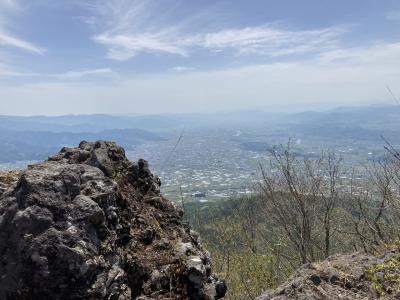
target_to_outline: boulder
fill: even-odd
[[[99,141],[95,142],[81,142],[78,148],[65,148],[44,162],[32,165],[18,175],[18,180],[4,189],[0,197],[0,299],[194,299],[218,299],[224,296],[226,289],[225,283],[212,274],[210,258],[182,218],[182,212],[160,194],[160,179],[151,173],[146,161],[131,162],[126,158],[124,150],[113,142]]]
[[[289,280],[281,285],[277,289],[267,291],[256,299],[261,300],[307,299],[324,300],[330,300],[343,299],[347,300],[380,299],[400,299],[400,290],[399,286],[400,278],[400,249],[394,248],[381,251],[382,253],[375,255],[370,255],[360,252],[344,255],[334,255],[321,262],[307,264],[298,269]]]

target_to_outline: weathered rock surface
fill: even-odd
[[[360,253],[356,253],[349,255],[338,255],[332,256],[322,262],[318,263],[308,264],[297,270],[293,276],[285,283],[280,286],[275,290],[268,291],[256,300],[281,300],[286,299],[323,300],[329,300],[344,299],[348,300],[367,299],[400,299],[400,249],[386,250],[383,254],[375,256]]]
[[[6,189],[18,180],[18,172],[14,171],[10,171],[8,172],[4,172],[0,173],[0,196],[4,193]]]
[[[131,162],[127,160],[123,149],[112,142],[99,141],[94,143],[82,142],[78,148],[65,148],[44,162],[30,166],[20,174],[17,182],[8,182],[0,196],[0,299],[219,299],[226,293],[226,284],[211,273],[210,258],[207,252],[203,250],[196,236],[191,234],[189,226],[182,221],[182,212],[160,194],[160,180],[150,172],[146,161]]]

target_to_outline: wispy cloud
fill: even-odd
[[[70,71],[62,73],[52,73],[48,74],[44,73],[35,73],[23,72],[11,70],[4,65],[0,65],[0,76],[15,77],[24,77],[39,78],[42,80],[50,79],[65,80],[74,80],[86,78],[112,77],[116,75],[116,74],[113,70],[109,68],[105,68],[88,70]]]
[[[94,41],[107,47],[107,57],[111,59],[123,61],[131,58],[141,53],[164,53],[185,56],[187,55],[187,47],[180,43],[181,33],[178,25],[165,24],[168,21],[162,19],[157,13],[159,8],[156,2],[151,0],[146,1],[142,0],[106,0],[100,3],[87,2],[86,6],[90,8],[95,13],[102,24],[97,24],[105,28],[103,32],[98,34],[93,37]]]
[[[393,21],[400,21],[400,11],[393,11],[386,13],[385,18],[386,16],[386,19]]]
[[[279,56],[293,54],[315,52],[319,52],[334,48],[337,44],[339,36],[344,32],[344,28],[329,28],[318,30],[313,30],[293,31],[280,29],[268,26],[248,27],[241,29],[230,29],[206,34],[202,37],[200,46],[213,50],[220,50],[231,49],[240,54],[256,54],[274,56]]]
[[[0,31],[0,46],[4,46],[18,48],[35,54],[44,55],[44,54],[46,50],[43,48],[37,46],[32,43],[25,41],[10,34],[5,32],[1,32],[1,29]]]
[[[194,67],[178,66],[174,67],[171,70],[178,72],[183,72],[194,71],[195,69]]]
[[[64,73],[56,74],[49,74],[46,76],[53,77],[59,79],[80,79],[86,77],[109,77],[115,75],[115,73],[109,68],[103,68],[99,69],[88,70],[74,71],[69,71]]]
[[[187,56],[187,49],[176,42],[171,41],[163,32],[157,33],[130,35],[122,34],[114,35],[109,33],[105,33],[94,37],[93,40],[108,47],[107,57],[111,59],[123,61],[131,58],[140,53],[166,53]]]
[[[19,1],[15,0],[0,0],[0,47],[10,47],[19,49],[30,52],[36,54],[42,55],[45,53],[45,49],[34,44],[19,37],[12,33],[12,30],[9,29],[12,18],[22,10],[22,6],[20,5]]]
[[[319,52],[333,49],[341,36],[345,31],[343,27],[324,28],[313,30],[292,30],[284,29],[271,25],[264,25],[240,28],[209,28],[205,25],[211,22],[211,17],[203,17],[202,23],[207,30],[198,30],[199,26],[195,26],[188,15],[185,20],[173,21],[166,11],[160,21],[159,13],[164,9],[152,1],[146,1],[106,0],[102,4],[92,5],[87,5],[100,16],[103,21],[104,30],[93,37],[94,41],[105,46],[107,50],[107,58],[123,61],[130,59],[142,53],[161,53],[182,56],[190,56],[197,50],[207,50],[213,52],[233,51],[236,55],[256,54],[276,57],[293,54]]]
[[[329,28],[320,30],[300,31],[294,31],[282,30],[267,26],[261,26],[257,27],[249,27],[241,29],[232,29],[190,36],[182,35],[176,31],[176,35],[171,35],[171,32],[163,32],[140,34],[119,34],[115,35],[108,33],[103,34],[93,37],[95,41],[108,47],[107,57],[111,59],[120,60],[127,60],[141,53],[165,53],[186,56],[200,48],[207,49],[213,52],[218,52],[231,50],[238,55],[254,54],[272,56],[274,57],[287,55],[325,51],[334,48],[337,44],[337,39],[344,32],[338,28]]]

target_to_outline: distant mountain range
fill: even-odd
[[[148,116],[132,115],[117,116],[111,115],[76,115],[54,116],[32,116],[28,117],[12,116],[0,116],[0,162],[12,162],[22,160],[42,160],[62,146],[75,146],[82,140],[114,140],[129,150],[143,142],[164,140],[183,129],[196,130],[222,129],[235,130],[250,128],[288,137],[293,136],[300,137],[350,140],[382,143],[381,135],[395,143],[400,143],[400,106],[365,106],[363,107],[344,107],[329,111],[317,112],[310,111],[292,114],[257,111],[248,111],[225,113],[203,114],[188,114],[152,115]],[[242,145],[246,149],[264,149],[266,145],[258,143],[261,141],[249,139]]]
[[[133,148],[133,147],[146,141],[159,141],[164,139],[155,133],[139,129],[115,129],[105,130],[98,132],[62,132],[40,131],[32,131],[6,129],[2,128],[0,131],[0,162],[12,162],[24,160],[43,160],[50,154],[58,150],[63,146],[77,146],[81,140],[113,140],[124,146],[128,150]]]
[[[305,112],[293,115],[281,121],[286,125],[286,130],[303,135],[322,137],[333,139],[368,140],[383,143],[382,138],[389,139],[393,142],[400,143],[400,106],[368,106],[364,107],[342,107],[334,110],[322,112]]]
[[[73,133],[90,132],[99,132],[112,129],[128,129],[137,128],[145,130],[150,130],[174,127],[178,125],[175,120],[166,116],[124,116],[102,115],[66,115],[64,116],[31,116],[27,117],[15,116],[0,116],[0,129],[10,129],[18,131],[36,131],[59,132],[69,132]]]
[[[348,124],[371,127],[377,126],[381,127],[391,128],[395,125],[400,125],[400,106],[375,106],[353,107],[341,107],[333,110],[318,112],[309,111],[290,115],[290,121],[296,123],[305,123],[316,124],[320,123],[327,124]]]

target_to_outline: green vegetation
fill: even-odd
[[[302,264],[320,261],[333,254],[362,250],[371,253],[381,249],[399,237],[400,205],[400,194],[399,190],[400,168],[398,161],[390,156],[378,162],[374,162],[362,169],[368,176],[368,180],[358,181],[357,170],[344,170],[342,159],[331,153],[321,153],[320,157],[312,160],[299,159],[286,148],[277,148],[272,151],[271,165],[263,168],[263,178],[259,185],[255,187],[255,194],[247,197],[238,197],[217,202],[203,203],[190,202],[185,204],[186,217],[195,230],[199,232],[207,249],[211,252],[214,270],[226,279],[229,288],[226,299],[253,299],[265,289],[273,288],[286,279]],[[378,266],[373,270],[366,270],[374,289],[382,296],[390,289],[396,288],[400,281],[397,274],[392,269],[398,267],[398,261],[395,257],[386,266]],[[382,273],[387,282],[394,283],[384,286],[373,278]]]
[[[366,269],[367,278],[371,281],[371,287],[377,294],[380,298],[384,298],[387,294],[391,294],[394,292],[400,292],[400,275],[399,270],[400,258],[397,254],[396,256],[392,258],[384,263],[371,267]]]
[[[280,280],[284,279],[284,273],[279,268],[279,256],[275,255],[264,240],[259,239],[262,235],[260,231],[267,223],[260,219],[261,215],[257,213],[255,198],[240,198],[206,204],[196,203],[186,203],[186,212],[191,224],[200,234],[206,247],[211,253],[214,271],[225,278],[229,286],[228,299],[242,299],[244,295],[251,299],[258,295],[264,287],[275,287]],[[254,214],[253,218],[249,214]]]

